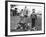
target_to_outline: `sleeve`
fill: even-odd
[[[35,15],[35,19],[37,20],[37,15]]]

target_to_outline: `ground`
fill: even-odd
[[[15,31],[16,27],[19,27],[17,25],[18,21],[19,23],[21,19],[20,16],[11,16],[10,20],[11,19],[10,21],[11,29]],[[41,17],[43,16],[37,16],[37,20],[35,22],[35,28],[36,26],[37,30],[41,30],[41,27],[42,23],[41,25],[42,18]],[[23,21],[27,23],[31,23],[31,18],[24,18],[24,20]],[[30,28],[31,28],[31,27],[30,26]]]

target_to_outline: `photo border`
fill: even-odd
[[[39,2],[33,2],[21,1],[5,1],[5,36],[20,36],[31,35],[38,35],[45,34],[45,3]],[[44,33],[40,33],[32,34],[28,34],[16,35],[8,35],[8,2],[16,2],[25,3],[29,3],[40,4],[44,4]]]

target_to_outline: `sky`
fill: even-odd
[[[27,5],[26,7],[28,8],[26,8],[29,12],[29,16],[32,12],[32,9],[35,9],[35,13],[42,13],[44,9],[42,6],[33,5],[35,6],[31,5],[29,6]],[[20,5],[13,7],[12,9],[18,8],[18,12],[22,11],[20,10],[23,9],[24,11],[25,7],[25,5],[21,6],[22,5],[18,6]]]

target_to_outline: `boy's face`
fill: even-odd
[[[31,10],[34,12],[35,12],[35,9]]]

